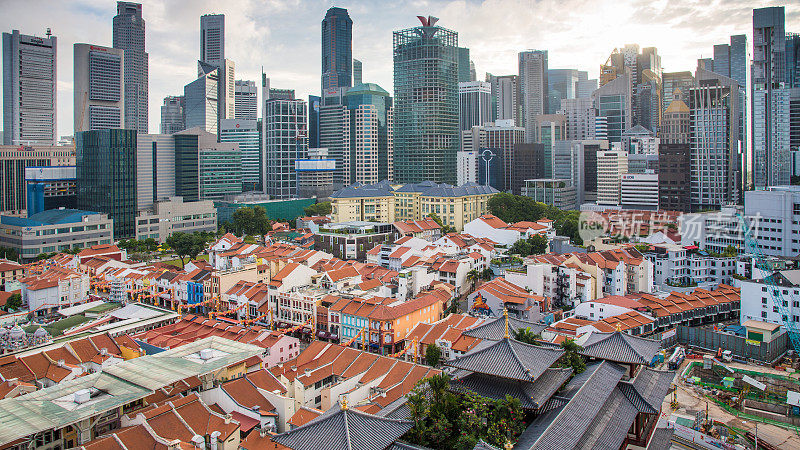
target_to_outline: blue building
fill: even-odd
[[[505,192],[509,188],[505,182],[506,178],[505,175],[503,153],[502,149],[481,149],[478,158],[478,184],[491,186],[501,192]]]
[[[76,166],[41,166],[39,167],[25,167],[25,174],[28,216],[47,210],[61,208],[75,208],[77,200],[76,177]]]

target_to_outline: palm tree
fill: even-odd
[[[493,269],[486,267],[488,268],[483,269],[482,273],[481,274],[483,279],[488,281],[492,279],[492,277],[494,274],[492,270]]]
[[[529,327],[522,329],[518,329],[514,334],[514,339],[521,342],[534,345],[539,345],[536,341],[542,339],[541,334],[534,333]]]
[[[560,359],[560,367],[565,367],[572,368],[575,374],[582,373],[585,369],[585,363],[582,356],[578,353],[584,349],[572,339],[566,339],[561,343],[561,347],[565,352]]]
[[[475,290],[477,281],[482,277],[482,274],[476,269],[472,269],[467,273],[466,277],[467,281],[469,281],[471,285],[470,290],[471,293]]]

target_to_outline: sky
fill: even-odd
[[[484,0],[344,0],[335,2],[324,0],[143,0],[143,16],[146,22],[146,48],[149,54],[149,131],[156,134],[160,127],[160,107],[165,96],[183,94],[183,86],[195,79],[199,54],[199,17],[204,14],[226,14],[226,57],[236,62],[236,79],[259,80],[262,66],[273,87],[295,89],[298,96],[307,99],[309,94],[320,94],[321,22],[329,6],[346,7],[353,21],[353,57],[363,62],[364,81],[377,83],[391,93],[393,89],[392,31],[420,25],[416,15],[440,17],[438,25],[458,32],[459,45],[469,47],[480,81],[487,72],[497,75],[517,73],[517,52],[528,49],[548,49],[549,68],[571,68],[588,71],[593,79],[613,49],[633,42],[643,47],[657,47],[664,71],[695,70],[697,58],[713,56],[713,44],[728,43],[730,34],[748,34],[748,53],[752,52],[752,7],[786,6],[786,30],[800,32],[800,2],[793,0]],[[112,20],[117,11],[115,0],[0,0],[0,29],[6,33],[18,28],[21,33],[43,36],[48,26],[58,39],[58,135],[73,134],[73,43],[85,43],[112,46]]]

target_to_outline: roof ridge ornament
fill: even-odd
[[[619,322],[617,322],[616,326],[616,330],[617,332],[621,332],[622,331],[621,328],[621,323]]]
[[[509,337],[509,319],[507,307],[504,307],[503,316],[504,316],[505,326],[505,334],[504,336],[507,340]]]
[[[341,402],[341,407],[340,409],[344,411],[348,410],[348,402],[347,395],[342,395]]]

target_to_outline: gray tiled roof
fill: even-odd
[[[482,439],[480,439],[473,448],[473,450],[501,450],[501,449],[492,445],[488,443]]]
[[[429,448],[415,445],[402,441],[396,441],[389,446],[386,450],[430,450]]]
[[[376,183],[367,185],[358,182],[334,192],[331,196],[331,198],[350,198],[373,197],[385,197],[392,196],[393,189],[387,180]]]
[[[460,186],[455,186],[447,184],[440,184],[430,181],[413,184],[407,184],[397,189],[397,192],[408,192],[419,193],[424,196],[441,197],[460,197],[472,195],[491,194],[500,192],[491,186],[484,185],[480,185],[474,182],[466,183]]]
[[[620,363],[649,365],[656,354],[660,349],[660,342],[655,340],[634,336],[617,331],[609,333],[593,332],[583,345],[583,349],[580,353],[586,356],[597,358]]]
[[[273,442],[286,446],[294,450],[320,450],[322,444],[326,450],[350,450],[354,449],[373,450],[384,450],[391,446],[397,439],[413,427],[413,422],[406,420],[384,418],[351,409],[341,410],[334,407],[332,412],[328,412],[297,428],[277,435],[272,438]]]
[[[504,338],[505,334],[505,319],[502,317],[486,322],[476,327],[463,332],[464,335],[485,340],[499,340]],[[513,337],[515,332],[520,329],[530,328],[531,332],[535,334],[540,334],[548,325],[529,322],[509,317],[509,334]]]
[[[636,376],[632,384],[645,401],[655,410],[659,410],[665,398],[671,387],[675,375],[675,371],[670,371],[656,370],[645,366]]]
[[[674,432],[674,428],[658,427],[654,431],[647,448],[649,450],[669,450],[672,446],[671,440],[673,436]]]
[[[406,396],[401,396],[376,413],[375,416],[397,419],[408,419],[411,415],[410,407],[408,405],[408,400]]]
[[[445,363],[449,366],[469,371],[520,381],[534,381],[563,354],[563,350],[526,344],[512,339],[505,338],[485,347],[468,353],[456,359]]]
[[[454,377],[451,381],[451,389],[457,392],[469,391],[485,397],[497,400],[504,399],[506,395],[519,399],[524,409],[536,409],[545,404],[548,400],[569,377],[572,373],[572,369],[549,368],[534,382],[521,381],[498,378],[482,374],[462,372],[462,376]]]

